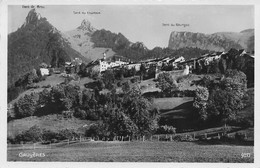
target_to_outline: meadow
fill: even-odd
[[[158,142],[148,141],[142,142],[138,141],[128,142],[98,142],[88,142],[78,143],[56,147],[49,149],[31,149],[27,150],[17,149],[9,149],[7,153],[7,161],[37,161],[41,162],[50,161],[58,161],[65,162],[63,161],[80,162],[213,162],[248,163],[254,162],[254,150],[253,146],[245,146],[223,145],[211,145],[206,143],[192,142]],[[19,157],[19,153],[33,154],[33,152],[38,153],[44,153],[44,157]],[[250,154],[250,156],[242,157],[243,153]]]

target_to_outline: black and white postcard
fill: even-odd
[[[186,1],[183,5],[179,2],[149,1],[131,3],[115,1],[109,2],[72,2],[17,1],[5,2],[1,3],[1,54],[3,69],[2,74],[7,78],[3,81],[1,107],[5,136],[3,143],[6,165],[17,167],[19,165],[30,163],[29,166],[45,164],[66,167],[75,167],[74,163],[85,167],[91,164],[98,166],[104,162],[145,163],[155,163],[162,162],[171,167],[178,163],[183,167],[204,163],[208,166],[218,164],[224,167],[233,167],[245,162],[244,167],[256,166],[257,160],[257,99],[255,89],[257,72],[255,59],[259,53],[255,44],[257,32],[257,10],[260,6],[254,1],[239,3],[233,1],[209,3],[209,1]]]

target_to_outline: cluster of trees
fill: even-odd
[[[34,125],[27,130],[23,131],[20,133],[14,136],[8,136],[7,139],[8,143],[13,143],[11,144],[19,143],[34,142],[51,143],[55,143],[62,140],[71,139],[74,137],[77,138],[81,135],[73,129],[63,129],[55,131],[44,129],[40,128],[38,125]]]
[[[77,106],[78,106],[79,102],[79,96],[80,89],[78,86],[68,85],[60,84],[62,85],[57,85],[52,87],[50,91],[46,89],[45,88],[42,92],[36,93],[34,92],[28,95],[29,94],[27,94],[19,99],[14,105],[15,118],[21,118],[36,115],[46,115],[52,113],[61,113],[64,111],[68,111],[72,109]]]
[[[151,105],[153,104],[145,98],[141,96],[141,92],[136,88],[125,87],[123,94],[116,94],[115,90],[113,90],[109,93],[105,94],[99,94],[98,90],[91,92],[87,90],[81,91],[79,87],[68,84],[68,85],[63,84],[52,87],[50,91],[46,89],[39,93],[32,93],[21,98],[15,104],[15,118],[21,118],[34,115],[46,115],[52,113],[62,114],[65,117],[69,118],[74,116],[82,119],[95,120],[99,120],[98,131],[102,131],[104,135],[102,136],[127,135],[136,135],[149,133],[157,128],[157,124],[159,117],[159,111]]]
[[[134,88],[126,93],[121,97],[116,95],[112,96],[112,103],[107,103],[104,109],[104,113],[103,113],[101,122],[97,123],[97,125],[92,126],[91,130],[93,135],[99,136],[100,138],[105,137],[114,137],[115,135],[126,136],[132,136],[150,134],[156,131],[158,127],[159,113],[157,109],[153,107],[151,103],[146,99],[142,97],[140,91]]]
[[[201,60],[196,64],[196,68],[195,72],[198,73],[208,73],[206,74],[213,73],[220,73],[225,74],[229,69],[233,69],[241,71],[246,74],[248,83],[248,85],[254,85],[254,59],[252,58],[248,55],[240,56],[239,51],[235,49],[230,49],[227,53],[221,56],[220,60],[215,60],[211,62],[210,63],[209,65],[205,65],[205,60]]]
[[[177,88],[179,88],[177,83],[170,74],[165,72],[166,73],[163,73],[159,74],[157,79],[158,83],[157,82],[156,86],[161,89],[162,94],[164,95],[163,97],[167,96],[172,95],[173,92],[177,90],[179,89]]]
[[[243,100],[246,96],[247,84],[246,76],[243,72],[235,70],[227,70],[224,77],[219,81],[214,81],[207,77],[204,78],[204,86],[198,87],[195,93],[196,94],[193,105],[196,110],[196,114],[201,124],[205,124],[212,126],[218,125],[232,121],[236,120],[237,112],[245,107],[245,104]]]
[[[42,76],[40,70],[38,69],[33,69],[21,77],[14,83],[14,85],[8,87],[8,102],[9,102],[14,99],[18,97],[19,94],[26,90],[30,88],[36,87],[35,84],[46,79],[46,76]]]

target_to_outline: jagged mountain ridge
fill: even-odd
[[[240,32],[219,32],[211,34],[196,33],[190,32],[179,32],[173,31],[170,36],[169,40],[168,47],[172,49],[177,49],[185,47],[189,47],[198,48],[206,50],[219,51],[227,51],[232,48],[241,49],[245,49],[250,52],[252,50],[254,50],[254,29],[248,29]]]
[[[50,64],[54,67],[59,67],[63,62],[72,60],[77,57],[86,60],[81,54],[72,48],[70,46],[66,38],[63,38],[62,33],[49,23],[46,18],[42,17],[34,8],[28,14],[23,25],[16,31],[8,35],[8,86],[12,85],[22,76],[30,71],[34,68],[38,68],[41,63],[44,62]]]
[[[73,30],[69,31],[63,33],[63,37],[67,39],[73,49],[74,49],[80,53],[86,58],[90,60],[94,60],[102,57],[104,52],[106,52],[108,57],[111,56],[113,56],[115,53],[111,48],[101,47],[96,48],[94,43],[91,39],[94,32],[98,30],[94,28],[89,21],[84,19],[81,24],[80,26]]]
[[[131,42],[120,33],[116,34],[104,29],[98,30],[92,26],[90,22],[84,19],[81,24],[80,26],[73,30],[65,32],[65,36],[64,37],[70,42],[71,46],[72,47],[79,52],[84,56],[89,59],[94,60],[98,59],[102,57],[104,52],[106,52],[107,57],[111,57],[117,53],[119,47],[123,48],[127,46],[128,47]],[[124,44],[123,46],[121,45]]]
[[[140,57],[140,52],[143,53],[148,50],[146,46],[141,42],[138,42],[134,43],[130,41],[121,33],[114,33],[108,30],[103,29],[99,30],[94,28],[89,21],[85,20],[83,20],[80,26],[73,30],[65,32],[64,36],[70,43],[72,48],[73,48],[79,52],[84,56],[92,60],[95,60],[103,57],[103,53],[106,52],[107,57],[111,57],[117,54],[127,57],[130,59],[135,59],[137,58],[133,58],[133,54],[130,54],[136,52],[135,54]]]

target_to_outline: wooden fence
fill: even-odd
[[[104,139],[100,139],[97,137],[86,137],[82,136],[78,137],[73,137],[69,139],[64,140],[57,143],[51,143],[43,145],[44,144],[38,143],[28,144],[24,144],[8,145],[8,149],[33,149],[46,148],[48,149],[56,147],[60,147],[76,143],[90,142],[93,141],[129,141],[127,142],[134,141],[143,141],[141,142],[148,141],[195,141],[201,139],[213,139],[211,138],[219,139],[224,135],[228,137],[233,136],[231,132],[237,131],[237,129],[228,133],[222,130],[217,130],[210,132],[206,133],[200,132],[191,132],[187,133],[171,134],[167,134],[144,136],[146,135],[140,136],[115,136],[111,139],[107,139],[103,138]],[[245,135],[245,138],[247,138],[247,135]]]

